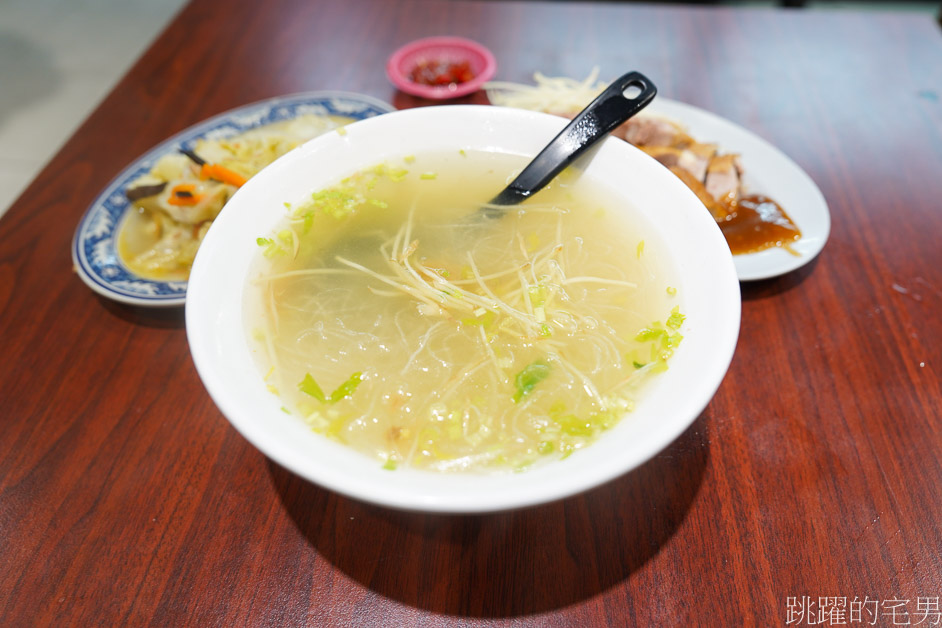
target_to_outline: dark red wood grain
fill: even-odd
[[[889,601],[906,600],[911,624],[942,594],[942,236],[942,34],[931,16],[562,2],[200,0],[183,10],[0,221],[0,625],[547,625],[771,625],[787,623],[788,598],[843,597],[865,599],[880,601],[878,625],[892,625]],[[87,205],[123,166],[166,137],[219,111],[274,95],[317,89],[356,90],[407,108],[430,103],[396,92],[384,77],[384,59],[405,41],[433,34],[460,34],[488,44],[498,59],[500,79],[527,81],[534,71],[582,78],[597,64],[606,77],[634,68],[653,78],[662,95],[712,110],[772,141],[804,168],[822,189],[832,211],[832,237],[818,260],[788,276],[744,285],[742,331],[729,374],[711,404],[677,441],[641,468],[586,494],[542,507],[483,516],[429,516],[362,505],[309,484],[267,460],[231,428],[204,391],[190,360],[181,311],[151,311],[118,306],[91,293],[71,270],[70,239]],[[481,93],[461,102],[487,102]]]

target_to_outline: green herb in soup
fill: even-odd
[[[478,210],[526,160],[512,155],[457,150],[451,154],[413,155],[356,173],[289,206],[286,219],[274,232],[257,236],[258,254],[246,294],[246,319],[266,381],[293,415],[300,415],[313,430],[363,452],[389,470],[405,466],[438,471],[522,470],[538,463],[565,457],[593,442],[631,410],[645,380],[663,370],[679,345],[684,321],[672,271],[653,235],[614,194],[566,172],[552,185],[499,219],[485,219]]]

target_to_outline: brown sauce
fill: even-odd
[[[758,252],[773,247],[780,247],[795,255],[799,255],[790,245],[801,238],[801,232],[792,220],[774,200],[761,195],[751,195],[741,198],[733,207],[731,213],[724,218],[717,221],[734,255]]]

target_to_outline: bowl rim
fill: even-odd
[[[394,51],[387,61],[386,68],[387,77],[398,89],[409,94],[435,100],[444,100],[462,97],[477,91],[496,74],[497,66],[496,58],[486,46],[474,40],[457,36],[432,36],[411,41]],[[446,87],[423,85],[409,80],[402,65],[403,60],[426,48],[449,48],[476,56],[483,60],[483,66],[474,78],[451,89]]]
[[[403,468],[388,472],[351,449],[302,428],[302,420],[281,413],[279,399],[264,390],[263,377],[251,357],[241,311],[241,300],[248,273],[247,253],[251,252],[262,223],[269,231],[283,214],[266,216],[265,207],[282,207],[287,193],[271,194],[268,189],[304,189],[294,178],[313,161],[329,169],[307,185],[309,191],[345,175],[343,159],[360,154],[359,167],[367,167],[387,159],[376,147],[381,144],[388,155],[416,154],[415,146],[454,127],[456,118],[465,124],[460,138],[494,151],[535,153],[565,125],[565,119],[542,113],[480,105],[448,105],[399,111],[348,125],[343,135],[331,133],[318,137],[284,156],[254,177],[233,196],[210,230],[194,261],[185,313],[187,336],[196,369],[212,399],[233,427],[270,459],[313,483],[361,501],[404,510],[445,513],[483,513],[531,506],[562,499],[601,485],[643,464],[671,443],[697,419],[717,391],[730,365],[738,337],[741,312],[739,284],[730,252],[718,227],[690,190],[658,162],[622,140],[608,137],[593,155],[584,172],[590,174],[612,160],[626,159],[631,180],[640,181],[639,187],[672,204],[657,209],[667,223],[657,229],[681,229],[685,247],[693,234],[702,238],[698,257],[687,251],[671,253],[679,276],[684,278],[685,308],[694,303],[704,320],[685,323],[685,343],[678,348],[669,368],[645,394],[637,409],[582,452],[518,474],[444,474]],[[705,348],[709,350],[706,372],[694,372],[692,363]],[[690,385],[681,396],[667,386],[677,378]],[[672,412],[666,419],[654,414],[654,400]],[[403,145],[403,130],[422,130]],[[252,243],[233,244],[236,235]]]

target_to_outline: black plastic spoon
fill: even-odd
[[[622,123],[639,112],[653,100],[657,91],[653,83],[639,72],[629,72],[613,82],[593,101],[576,116],[527,166],[510,184],[480,210],[488,219],[502,216],[508,207],[518,204],[543,188],[566,167],[593,145]]]

